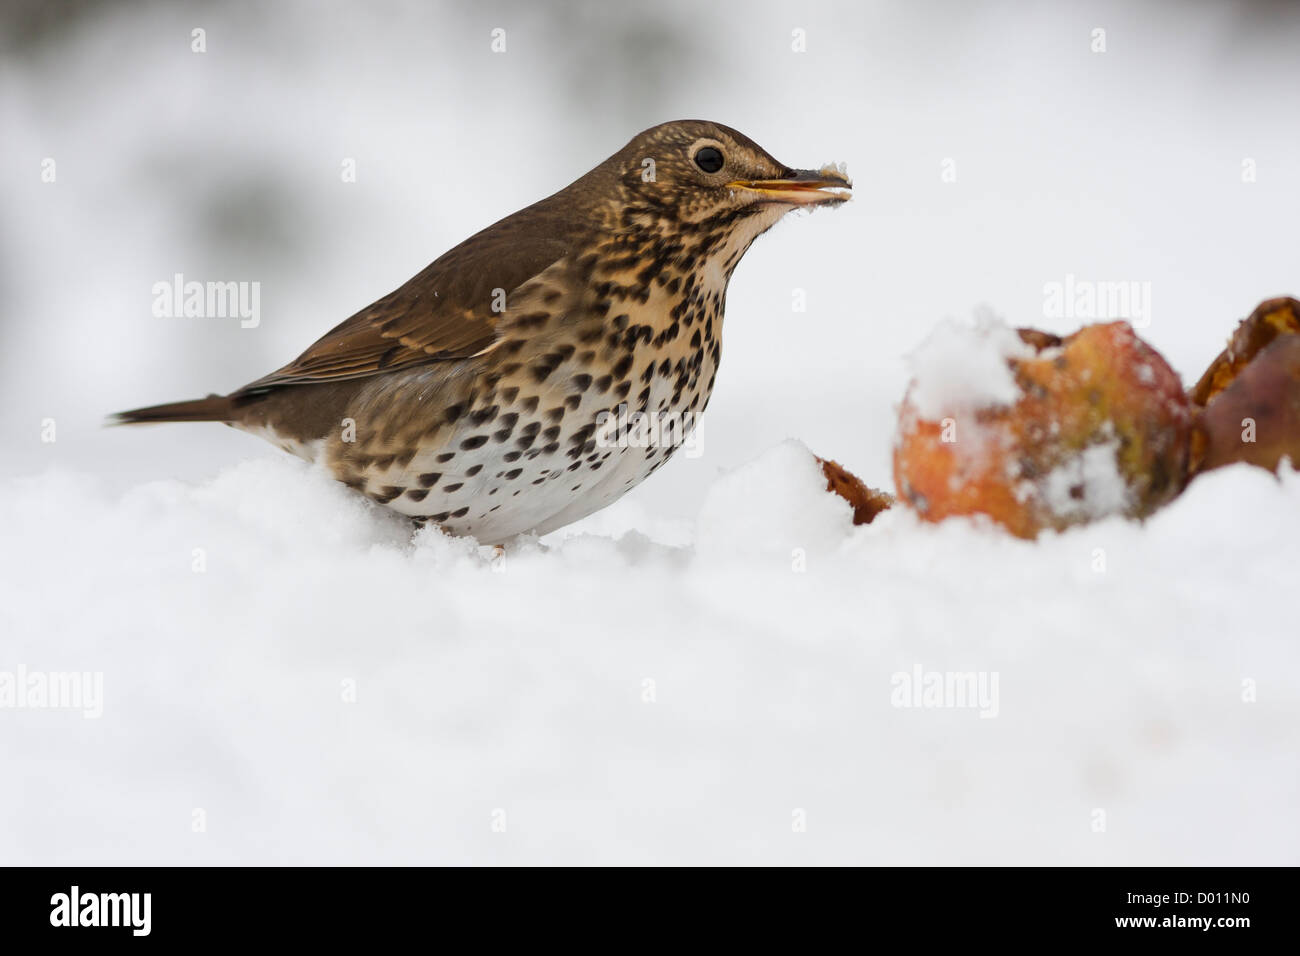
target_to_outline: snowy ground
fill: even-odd
[[[10,542],[0,559],[0,611],[9,669],[103,672],[102,716],[30,708],[2,714],[0,745],[22,782],[0,794],[0,858],[9,863],[1208,863],[1298,862],[1296,727],[1300,720],[1300,656],[1294,624],[1294,556],[1300,536],[1300,479],[1240,467],[1207,476],[1145,526],[1116,520],[1028,544],[965,521],[927,527],[899,510],[857,529],[794,442],[716,481],[696,522],[663,526],[618,505],[582,529],[513,547],[500,559],[432,531],[416,536],[336,484],[283,456],[247,461],[197,486],[168,480],[110,495],[89,475],[57,472],[4,482],[0,518]],[[896,674],[935,670],[997,675],[996,696],[973,708],[901,707]]]

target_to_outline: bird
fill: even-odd
[[[734,268],[755,239],[792,210],[841,205],[851,197],[852,182],[840,166],[801,170],[784,165],[742,133],[718,123],[687,119],[650,127],[571,185],[489,226],[451,249],[405,283],[333,328],[290,363],[229,394],[117,412],[111,423],[220,422],[265,438],[381,505],[423,524],[498,547],[522,534],[544,535],[601,509],[640,483],[668,459],[709,402],[718,368],[726,291]],[[653,416],[676,427],[640,429],[632,441],[611,422],[649,422]]]

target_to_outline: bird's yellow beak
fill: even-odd
[[[765,180],[736,180],[727,184],[729,188],[749,191],[760,194],[761,201],[788,203],[792,205],[838,205],[851,198],[852,181],[842,172],[834,167],[824,167],[819,170],[791,170],[785,177]]]

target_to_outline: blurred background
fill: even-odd
[[[732,279],[721,370],[696,459],[679,459],[632,494],[643,508],[666,517],[693,515],[714,476],[792,435],[886,488],[895,408],[905,386],[904,356],[939,320],[987,307],[1010,321],[1066,333],[1085,321],[1044,315],[1045,285],[1076,279],[1149,283],[1151,316],[1143,333],[1191,383],[1220,348],[1234,323],[1264,297],[1300,293],[1299,7],[1286,3],[948,3],[606,2],[312,3],[8,0],[0,9],[0,424],[5,474],[67,466],[121,486],[155,477],[203,478],[244,457],[281,454],[257,439],[211,425],[104,430],[107,412],[232,389],[291,359],[329,328],[398,285],[469,234],[569,183],[646,127],[673,118],[702,117],[737,127],[791,166],[843,161],[856,181],[855,200],[841,210],[788,219],[755,245]],[[238,319],[155,317],[152,287],[180,273],[188,280],[260,283],[261,323],[244,329]],[[42,422],[55,420],[58,440],[42,442]]]

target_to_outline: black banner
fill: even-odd
[[[64,936],[80,944],[147,941],[216,943],[285,939],[341,944],[350,939],[373,941],[391,934],[499,934],[513,928],[540,936],[599,933],[604,939],[676,939],[689,929],[692,939],[738,940],[754,934],[769,944],[785,936],[808,943],[829,932],[882,941],[894,938],[939,943],[1132,938],[1136,945],[1181,945],[1193,939],[1212,939],[1224,945],[1279,937],[1292,922],[1288,911],[1293,872],[1277,869],[885,869],[851,872],[826,870],[778,876],[741,870],[726,874],[624,870],[591,884],[592,875],[579,871],[542,881],[531,873],[487,873],[481,870],[317,868],[313,869],[51,868],[3,870],[0,921],[6,943],[49,944]]]

